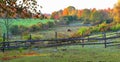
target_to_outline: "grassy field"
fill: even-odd
[[[16,20],[17,19],[13,20],[13,25],[20,25],[27,26],[28,27],[33,25],[39,23],[45,24],[49,22],[54,22],[54,20],[48,19],[41,20],[39,19],[18,19]]]
[[[97,45],[85,46],[83,49],[81,46],[78,45],[74,46],[68,46],[58,47],[58,49],[56,52],[55,48],[44,48],[36,50],[33,51],[38,53],[35,55],[24,56],[19,58],[14,59],[6,61],[3,62],[118,62],[120,61],[119,56],[120,58],[120,51],[119,47],[112,47],[104,48],[104,46],[102,45]],[[14,53],[15,55],[15,52]]]
[[[54,20],[50,19],[46,19],[42,20],[38,19],[11,19],[9,20],[12,25],[21,25],[27,27],[31,26],[35,24],[40,23],[45,24],[49,22],[54,22]],[[5,30],[5,28],[3,24],[0,25],[2,28],[3,33]],[[0,19],[1,22],[5,20],[1,19]]]

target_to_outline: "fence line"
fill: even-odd
[[[74,38],[68,38],[58,39],[57,36],[57,32],[55,32],[55,39],[50,39],[52,40],[47,39],[43,40],[31,40],[32,36],[30,34],[30,40],[23,41],[19,41],[7,42],[1,42],[0,45],[0,50],[2,50],[4,52],[5,49],[11,49],[12,48],[13,49],[22,47],[27,48],[32,46],[41,47],[53,47],[67,45],[82,45],[83,48],[85,45],[93,45],[104,44],[105,48],[109,46],[113,46],[115,45],[110,45],[108,44],[112,44],[116,42],[107,42],[108,39],[111,39],[120,38],[120,35],[117,34],[116,36],[108,37],[107,38],[106,33],[102,33],[103,37],[101,38],[91,38],[89,37],[93,35],[89,35],[87,38],[83,37],[78,38],[80,37]],[[105,42],[89,42],[91,40],[102,40]],[[116,44],[116,45],[120,45],[120,44]],[[88,42],[84,42],[87,41],[88,41]],[[44,43],[47,42],[49,43]],[[116,34],[115,32],[114,34]]]

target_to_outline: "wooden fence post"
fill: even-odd
[[[57,32],[55,32],[55,39],[57,39]]]
[[[30,33],[29,40],[32,40],[32,35]]]
[[[55,32],[55,41],[56,39],[55,44],[58,42],[57,39],[57,32]],[[56,48],[57,50],[57,47]]]
[[[5,51],[4,46],[5,48],[5,43],[4,43],[6,39],[5,37],[5,33],[4,32],[3,37],[2,48],[2,52],[4,53]]]
[[[5,38],[5,32],[3,35],[3,43],[6,39]]]
[[[84,37],[82,40],[82,47],[84,47]]]
[[[82,40],[82,47],[84,47],[84,40]]]
[[[107,47],[106,35],[105,31],[103,34],[103,36],[105,48]]]
[[[29,48],[30,46],[30,50],[31,50],[33,42],[31,41],[32,39],[32,35],[30,33],[29,37],[30,43]]]
[[[88,43],[89,41],[89,34],[88,36]]]

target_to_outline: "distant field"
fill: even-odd
[[[12,23],[12,25],[22,25],[28,27],[33,25],[39,23],[45,24],[49,22],[54,22],[54,20],[50,19],[46,19],[42,20],[38,19],[12,19],[11,18],[10,23]],[[4,33],[5,29],[5,26],[4,28],[3,24],[0,24],[1,27],[2,25],[2,30]],[[0,19],[0,21],[3,21],[3,19]]]
[[[28,26],[26,27],[39,23],[45,24],[49,22],[54,22],[54,20],[48,19],[41,20],[39,19],[14,19],[13,21],[13,25],[19,25]]]

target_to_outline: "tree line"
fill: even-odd
[[[80,21],[86,24],[90,23],[88,24],[94,24],[101,23],[105,21],[105,22],[109,23],[113,21],[113,16],[112,18],[113,14],[112,16],[113,9],[109,8],[107,9],[103,9],[97,10],[96,8],[90,9],[76,9],[76,8],[72,6],[68,6],[70,7],[64,8],[64,10],[62,10],[56,11],[51,14],[51,18],[57,20],[73,21]]]

